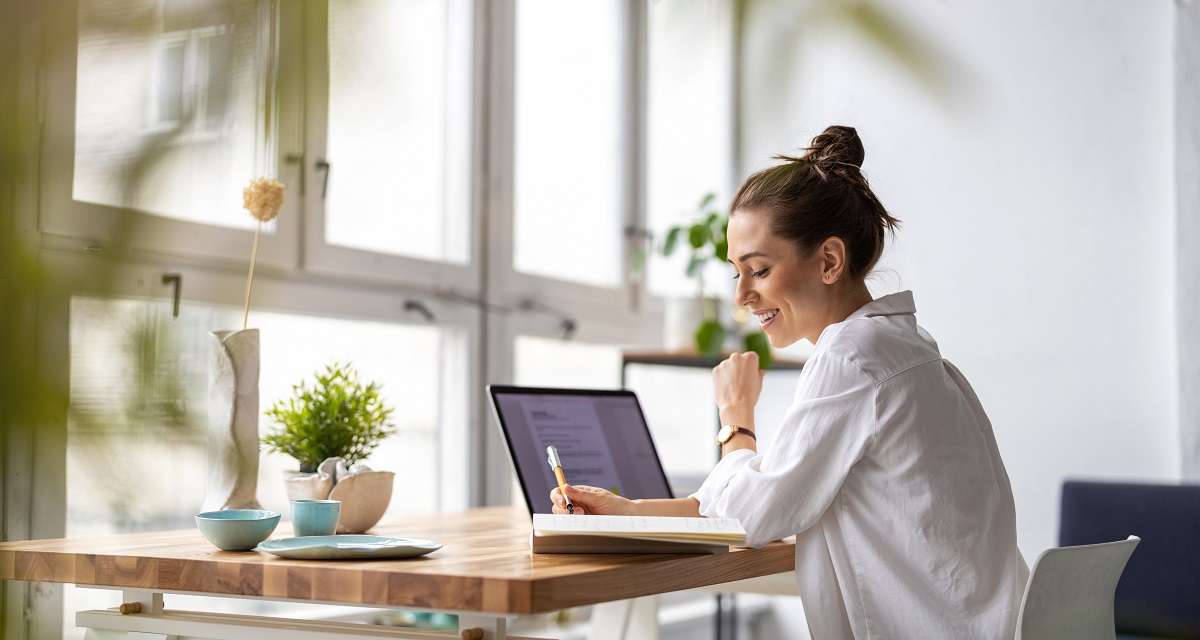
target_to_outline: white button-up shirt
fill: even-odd
[[[954,366],[942,358],[932,337],[917,325],[911,291],[877,299],[823,331],[799,379],[796,394],[770,451],[736,450],[723,458],[696,494],[702,515],[739,518],[753,547],[795,534],[797,581],[812,636],[818,640],[849,638],[948,639],[1011,638],[1028,571],[1016,544],[1015,509],[1010,485],[989,421],[968,382]]]

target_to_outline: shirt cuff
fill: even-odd
[[[699,511],[703,517],[723,517],[715,509],[721,495],[725,490],[733,476],[745,466],[757,453],[750,449],[739,449],[729,453],[720,460],[698,490],[690,496],[700,503]]]

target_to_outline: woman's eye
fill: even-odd
[[[770,269],[764,269],[751,273],[752,277],[759,278],[765,275],[769,270]]]

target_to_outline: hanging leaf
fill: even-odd
[[[629,270],[630,274],[630,282],[635,283],[640,283],[644,280],[647,254],[646,249],[638,249],[632,256]]]
[[[689,277],[697,277],[703,269],[707,261],[706,257],[693,255],[688,264],[686,271],[686,275]]]
[[[693,224],[689,229],[688,239],[691,246],[696,249],[700,249],[709,240],[709,231],[705,224]]]
[[[728,260],[728,239],[722,238],[714,245],[714,256],[723,262]]]
[[[719,356],[726,337],[726,330],[720,323],[715,320],[705,320],[698,328],[695,334],[695,341],[698,351],[703,355],[710,357],[715,357]]]
[[[670,256],[675,250],[678,243],[679,237],[682,231],[682,227],[677,226],[670,229],[667,234],[662,247],[661,252],[663,256]]]
[[[773,360],[773,356],[767,336],[764,331],[753,331],[746,334],[744,338],[744,343],[746,351],[751,351],[757,353],[759,358],[759,368],[763,370],[769,369]]]
[[[716,194],[712,192],[708,192],[702,199],[699,204],[697,208],[699,211],[703,211],[713,205],[716,199]]]

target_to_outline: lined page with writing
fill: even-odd
[[[602,536],[648,540],[731,545],[744,545],[746,533],[738,520],[729,518],[646,516],[574,515],[556,514],[533,514],[534,536],[578,535]]]

